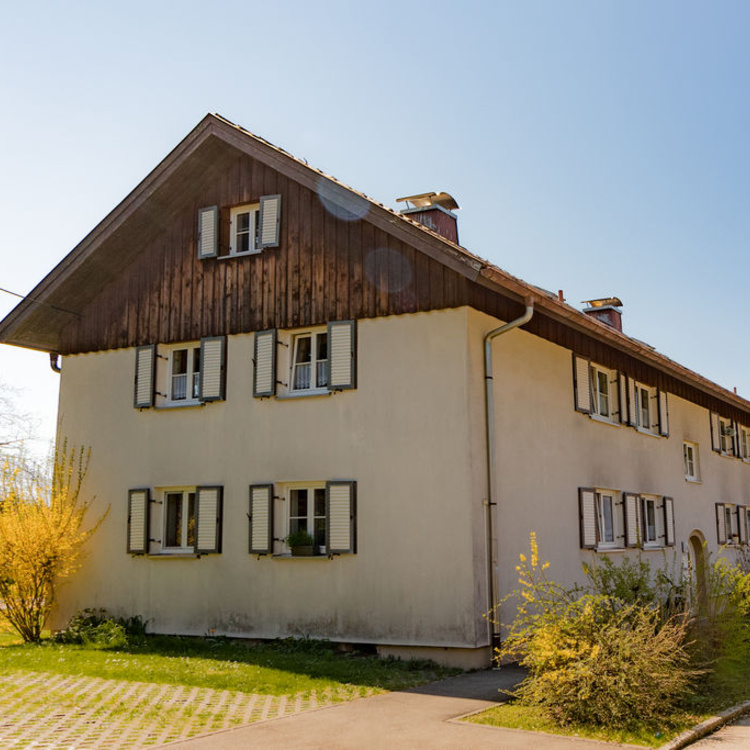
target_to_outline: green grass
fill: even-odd
[[[312,691],[355,692],[359,689],[361,693],[403,689],[446,677],[459,671],[442,668],[430,662],[404,662],[355,653],[340,653],[327,643],[318,641],[282,641],[263,644],[249,644],[223,639],[148,636],[125,648],[104,649],[85,646],[56,644],[46,639],[39,645],[21,644],[19,638],[0,632],[0,673],[12,670],[43,672],[232,690],[270,695],[285,695]]]
[[[686,713],[675,716],[671,724],[657,731],[645,728],[629,731],[579,726],[561,727],[545,716],[540,708],[520,706],[510,702],[469,717],[465,720],[472,723],[568,736],[653,747],[659,747],[685,730],[700,722],[706,717],[690,713]]]

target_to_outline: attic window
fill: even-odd
[[[259,230],[260,226],[259,217],[260,203],[238,206],[231,209],[230,214],[230,255],[240,255],[260,252],[260,245]]]

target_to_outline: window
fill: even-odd
[[[741,434],[737,424],[728,418],[722,417],[711,411],[710,421],[712,449],[721,455],[733,457],[742,457]]]
[[[230,255],[240,255],[261,252],[259,229],[260,230],[259,214],[260,204],[252,204],[235,207],[230,210]]]
[[[163,549],[173,551],[192,551],[195,546],[195,491],[185,490],[164,492],[164,516]]]
[[[591,399],[591,409],[593,414],[608,420],[614,421],[616,409],[615,401],[612,387],[616,379],[611,371],[592,364],[590,367],[590,377],[592,398]]]
[[[617,546],[619,526],[616,507],[615,494],[610,492],[596,492],[596,504],[598,517],[599,535],[599,546]]]
[[[357,388],[357,350],[356,321],[330,321],[325,327],[300,331],[279,331],[272,329],[256,332],[254,348],[253,396],[257,398],[269,398],[277,395],[277,385],[281,386],[280,396],[314,395]],[[277,352],[285,352],[277,358]]]
[[[579,488],[579,521],[582,548],[604,551],[609,549],[670,547],[675,545],[674,510],[673,498],[659,495],[644,495],[597,488]]]
[[[313,537],[316,555],[327,555],[354,554],[356,550],[356,482],[347,480],[336,480],[271,484],[255,484],[250,486],[250,510],[249,549],[252,554],[287,556],[290,550],[284,541],[287,535],[299,531],[305,531]]]
[[[172,349],[169,354],[169,371],[168,400],[172,402],[180,402],[197,401],[199,397],[201,350],[200,345],[191,347]]]
[[[289,507],[289,518],[288,533],[290,534],[300,531],[305,531],[313,537],[313,544],[317,553],[325,553],[326,539],[326,492],[325,483],[303,486],[290,486],[288,491]]]
[[[721,453],[730,456],[734,455],[734,445],[735,429],[730,420],[719,418],[720,436],[720,445]]]
[[[745,461],[750,461],[750,429],[743,427],[739,427],[740,435],[740,457]]]
[[[291,381],[291,391],[326,390],[328,383],[328,340],[326,331],[301,334],[294,336]]]
[[[208,554],[221,552],[222,538],[223,486],[205,486],[156,488],[153,500],[150,488],[129,490],[128,515],[128,553],[141,555]]]
[[[700,481],[698,454],[698,445],[687,441],[683,443],[683,455],[685,476],[686,480],[696,482]]]
[[[661,497],[645,495],[641,497],[641,512],[642,534],[641,538],[644,547],[651,546],[664,546],[664,510]]]

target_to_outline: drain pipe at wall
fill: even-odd
[[[53,371],[57,373],[61,373],[61,367],[59,363],[60,357],[59,353],[53,352],[49,353],[50,366]]]
[[[497,578],[493,557],[493,509],[497,504],[497,494],[494,490],[495,476],[495,420],[493,374],[492,343],[495,338],[525,324],[532,318],[534,311],[534,300],[532,296],[525,299],[526,311],[522,316],[487,333],[484,338],[485,390],[486,401],[485,405],[487,465],[487,520],[486,524],[487,534],[488,618],[490,644],[493,649],[498,646],[500,637],[498,603]]]

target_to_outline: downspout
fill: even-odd
[[[60,355],[55,352],[50,352],[49,355],[50,366],[53,371],[57,373],[61,373],[61,368],[59,363],[59,359]]]
[[[484,338],[485,390],[486,401],[485,406],[487,465],[487,498],[486,502],[487,514],[487,540],[488,627],[490,644],[493,649],[499,645],[499,623],[497,583],[493,559],[493,528],[492,515],[493,507],[497,505],[497,493],[493,492],[495,480],[495,418],[493,376],[492,343],[495,338],[525,324],[532,318],[534,311],[534,300],[532,296],[525,299],[526,309],[522,316],[487,333]]]

